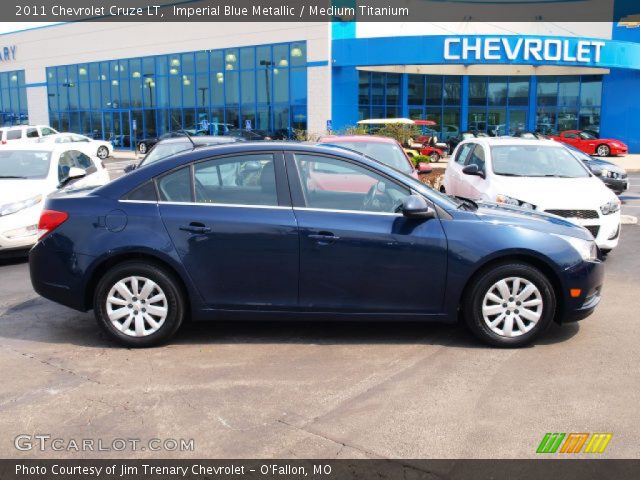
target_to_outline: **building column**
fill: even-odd
[[[527,117],[527,128],[531,131],[535,131],[537,124],[536,120],[537,100],[537,84],[538,78],[535,74],[530,77],[529,98],[529,105]]]
[[[462,75],[461,92],[461,119],[460,124],[461,132],[468,131],[468,122],[469,100],[469,75]]]

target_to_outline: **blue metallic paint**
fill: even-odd
[[[275,142],[266,144],[244,144],[204,148],[176,156],[139,169],[89,193],[55,195],[47,200],[46,208],[68,212],[69,219],[41,241],[30,252],[30,267],[33,286],[41,295],[78,310],[92,309],[93,288],[106,267],[121,259],[142,258],[167,266],[179,278],[189,299],[191,317],[196,320],[220,318],[297,318],[340,319],[344,318],[417,319],[450,322],[457,321],[459,304],[470,279],[490,263],[520,259],[534,264],[550,277],[560,299],[557,320],[576,319],[589,314],[597,303],[583,307],[586,300],[603,282],[602,262],[584,262],[569,244],[553,233],[589,239],[589,233],[558,217],[484,204],[476,211],[459,210],[454,202],[413,179],[379,163],[356,154],[327,147]],[[411,220],[401,216],[304,210],[290,204],[272,208],[163,204],[120,201],[121,197],[148,179],[187,163],[222,155],[264,151],[266,147],[275,151],[316,153],[341,157],[363,164],[427,197],[439,211],[439,219]],[[178,231],[175,227],[195,220],[209,222],[215,233],[201,235]],[[104,219],[115,209],[127,213],[125,229],[107,229]],[[341,238],[331,245],[309,240],[308,233],[329,229]],[[578,298],[569,298],[569,288],[581,288],[584,293]]]

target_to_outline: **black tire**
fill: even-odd
[[[446,190],[444,186],[445,185],[441,185],[439,190],[441,193],[446,194]]]
[[[185,312],[185,300],[178,282],[174,276],[161,266],[150,263],[144,263],[140,261],[128,261],[117,265],[108,270],[100,280],[96,288],[94,298],[94,312],[97,322],[109,337],[122,345],[135,348],[153,347],[165,343],[174,335],[184,320]],[[114,326],[107,313],[107,298],[112,287],[121,280],[131,276],[142,277],[152,280],[160,288],[166,299],[166,317],[160,327],[154,332],[144,336],[134,336],[124,333]]]
[[[146,143],[142,142],[138,145],[138,147],[139,153],[143,154],[147,154],[146,153],[148,149]]]
[[[611,151],[610,147],[608,145],[602,144],[596,148],[596,154],[599,156],[603,157],[607,157],[610,155]]]
[[[431,163],[434,163],[439,161],[440,160],[440,156],[437,152],[433,152],[429,155]]]
[[[541,271],[530,265],[523,263],[503,263],[487,268],[475,276],[464,295],[462,308],[464,318],[468,326],[475,335],[486,344],[497,347],[522,347],[532,342],[549,327],[554,317],[556,305],[556,297],[551,282]],[[485,296],[497,282],[510,277],[518,277],[529,281],[538,289],[542,302],[540,317],[530,330],[518,336],[507,337],[493,331],[484,319],[482,312]],[[516,309],[508,315],[517,313]]]
[[[109,152],[106,146],[100,146],[97,151],[97,156],[102,160],[106,159],[109,155]]]

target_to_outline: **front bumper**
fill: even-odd
[[[628,153],[628,149],[626,146],[620,147],[610,146],[611,151],[611,155],[625,155]]]
[[[628,178],[619,179],[617,178],[611,178],[607,177],[602,179],[606,186],[616,193],[621,193],[629,189],[629,182]]]
[[[563,297],[563,303],[564,307],[556,319],[560,323],[564,323],[582,320],[591,315],[601,300],[602,289],[604,278],[604,265],[602,261],[589,262],[585,261],[565,271],[565,289]],[[570,292],[576,289],[580,289],[580,295],[576,297],[572,297]]]

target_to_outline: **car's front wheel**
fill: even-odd
[[[108,148],[104,146],[100,146],[97,151],[97,156],[102,160],[106,159],[108,157],[109,153]]]
[[[134,261],[119,264],[107,271],[98,283],[94,298],[94,310],[97,322],[111,338],[128,347],[151,347],[165,342],[174,335],[183,320],[185,310],[183,296],[176,278],[160,266]]]
[[[141,154],[146,154],[147,150],[147,145],[143,142],[142,142],[138,145],[138,149]]]
[[[430,157],[430,161],[433,163],[435,163],[439,161],[440,160],[440,156],[437,152],[433,152],[429,155]]]
[[[597,147],[597,151],[596,151],[598,156],[605,157],[609,156],[611,151],[609,146],[604,144]]]
[[[489,345],[501,347],[519,347],[530,343],[549,327],[554,316],[556,301],[554,290],[548,278],[538,269],[530,265],[522,263],[507,263],[491,267],[477,275],[466,294],[463,305],[463,313],[467,324],[475,335]]]

